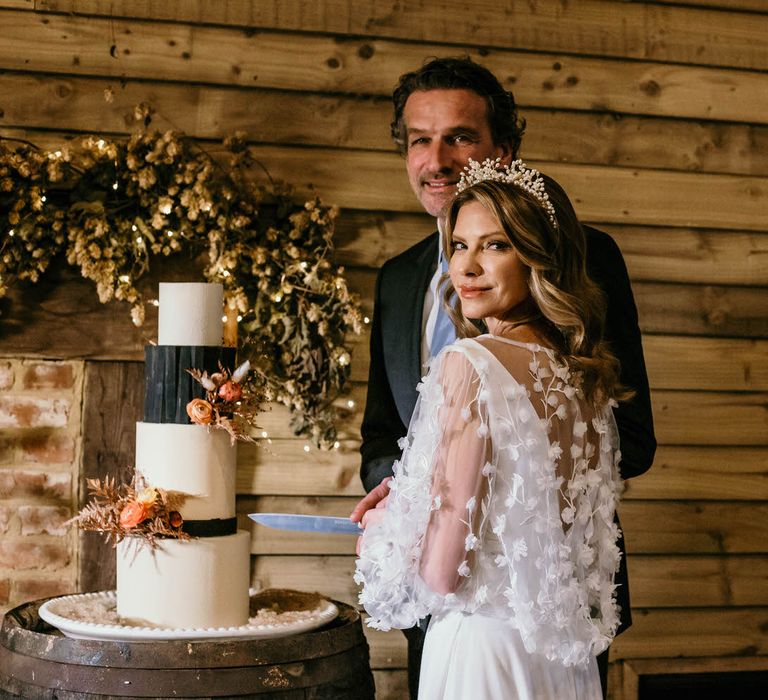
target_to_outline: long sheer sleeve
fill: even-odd
[[[411,627],[425,616],[451,610],[500,616],[513,621],[528,651],[568,665],[584,663],[609,645],[618,624],[613,577],[619,561],[618,530],[612,521],[619,492],[617,434],[609,405],[595,408],[582,399],[577,378],[540,348],[512,347],[504,364],[480,342],[464,339],[438,356],[430,373],[419,388],[420,396],[395,472],[384,520],[366,528],[354,579],[363,586],[359,599],[371,617],[367,624],[380,629]]]
[[[364,585],[359,599],[371,616],[367,624],[380,629],[413,627],[422,618],[449,603],[462,575],[468,575],[467,550],[467,527],[473,518],[482,481],[482,468],[489,446],[487,415],[479,396],[481,385],[477,372],[463,354],[448,351],[434,361],[431,373],[418,387],[420,394],[407,436],[401,441],[402,457],[395,464],[387,510],[384,520],[366,528],[354,580]]]
[[[478,540],[473,533],[477,519],[478,503],[482,503],[484,481],[482,471],[489,459],[491,450],[486,409],[480,396],[480,380],[470,361],[461,353],[448,353],[441,366],[439,381],[443,388],[444,399],[438,410],[437,426],[441,436],[437,446],[432,473],[432,511],[425,536],[419,571],[423,580],[431,590],[443,595],[455,592],[462,578],[467,576],[471,568],[470,560]]]

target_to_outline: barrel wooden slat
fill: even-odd
[[[0,633],[0,697],[12,697],[71,698],[208,697],[226,698],[267,696],[290,700],[308,697],[329,700],[336,698],[373,698],[373,680],[369,665],[369,653],[362,631],[359,614],[350,606],[337,602],[341,616],[322,629],[298,635],[263,640],[146,642],[77,640],[66,637],[38,619],[39,601],[20,606],[6,614]]]

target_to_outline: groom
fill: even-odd
[[[357,506],[351,517],[358,521],[367,509],[374,507],[388,494],[387,479],[392,476],[393,462],[401,456],[397,441],[405,435],[417,398],[416,386],[425,373],[430,359],[455,338],[454,329],[441,309],[436,288],[442,264],[438,242],[446,208],[455,195],[455,186],[469,158],[482,163],[486,158],[500,158],[503,165],[516,159],[525,123],[519,119],[512,93],[505,91],[491,72],[467,58],[432,59],[420,69],[403,75],[393,93],[394,117],[391,127],[393,138],[403,156],[411,187],[425,210],[435,218],[439,230],[383,265],[377,278],[371,336],[368,393],[362,426],[361,477],[368,494]],[[647,378],[635,306],[624,261],[615,243],[607,234],[585,226],[589,275],[602,287],[607,299],[606,335],[621,364],[621,382],[636,391],[635,399],[615,409],[621,444],[621,474],[624,479],[642,474],[651,466],[656,447]],[[426,624],[407,631],[409,687],[411,698],[416,698],[421,654]],[[631,624],[625,558],[616,579],[621,616],[620,632]],[[604,696],[608,651],[598,657]]]

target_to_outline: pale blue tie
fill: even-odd
[[[437,314],[434,329],[430,346],[430,353],[432,357],[436,356],[442,348],[454,342],[457,339],[455,326],[448,315],[442,302],[442,295],[441,290],[439,287],[434,304],[437,304]],[[439,266],[442,274],[448,272],[448,263],[441,251],[439,257]]]

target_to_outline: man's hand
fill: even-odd
[[[387,503],[390,490],[389,482],[393,477],[386,477],[381,483],[365,496],[355,507],[349,518],[354,522],[359,522],[364,529],[367,525],[380,521],[383,518]],[[356,549],[356,553],[359,557],[361,550],[362,536],[357,538]]]
[[[361,500],[357,504],[350,515],[350,519],[354,522],[360,522],[365,526],[367,521],[364,517],[369,510],[376,509],[386,508],[387,498],[390,492],[389,483],[393,477],[390,476],[385,478]]]

